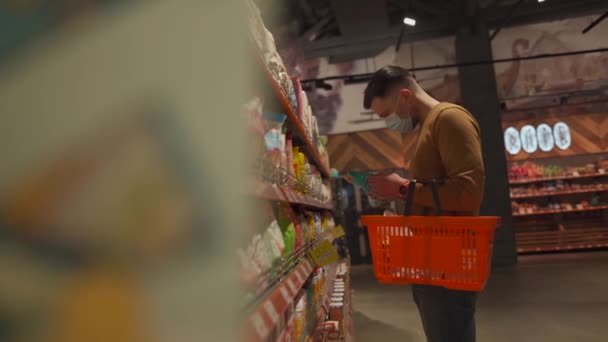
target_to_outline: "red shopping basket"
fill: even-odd
[[[375,276],[379,282],[393,284],[406,284],[410,283],[440,286],[457,290],[482,291],[489,276],[495,229],[499,223],[499,217],[402,216],[361,216],[362,223],[367,226]],[[441,209],[435,183],[432,184],[436,211],[441,216]],[[410,184],[406,213],[410,212],[415,181]]]

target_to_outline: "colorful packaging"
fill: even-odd
[[[352,171],[347,174],[343,178],[352,184],[360,187],[365,190],[369,192],[370,188],[369,189],[368,179],[369,173],[367,172],[362,172]]]
[[[272,262],[279,258],[283,256],[283,252],[285,248],[285,242],[281,231],[278,223],[275,219],[267,229],[264,235],[265,240],[268,245],[271,257]]]
[[[266,271],[270,269],[272,265],[272,258],[268,251],[268,247],[264,240],[260,234],[256,234],[252,240],[253,254],[253,259],[259,266],[262,272]]]
[[[296,234],[295,227],[293,223],[292,224],[291,222],[285,230],[283,236],[284,236],[285,246],[284,255],[290,255],[295,251],[296,239]]]
[[[296,341],[301,341],[303,336],[306,324],[308,303],[306,293],[304,293],[297,302],[294,315],[294,336]]]

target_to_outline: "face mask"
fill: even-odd
[[[405,118],[402,118],[397,115],[395,111],[384,118],[387,128],[397,131],[401,133],[406,133],[414,130],[413,119],[409,116]],[[397,104],[398,105],[399,101]]]

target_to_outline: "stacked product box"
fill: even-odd
[[[331,295],[330,303],[326,321],[320,325],[319,330],[316,335],[317,337],[316,341],[351,341],[353,335],[352,312],[352,303],[349,274],[348,266],[346,262],[341,262],[337,267],[336,277]]]

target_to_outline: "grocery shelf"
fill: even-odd
[[[608,173],[604,172],[598,172],[596,173],[585,174],[579,175],[561,176],[551,177],[531,178],[517,179],[513,179],[509,180],[509,184],[513,185],[522,184],[551,181],[564,180],[569,180],[589,178],[608,176]]]
[[[314,264],[309,260],[308,256],[309,252],[325,239],[332,239],[332,232],[325,232],[318,237],[313,241],[306,244],[306,246],[295,252],[293,256],[286,258],[287,272],[280,270],[271,270],[266,272],[266,275],[272,275],[285,273],[287,275],[280,278],[275,281],[271,281],[262,276],[258,283],[271,285],[269,289],[261,293],[257,301],[250,305],[249,314],[244,327],[243,336],[247,341],[254,342],[260,342],[266,340],[285,312],[290,304],[292,304],[314,269]],[[286,268],[279,266],[279,269]],[[295,267],[291,268],[292,263]]]
[[[255,181],[253,187],[253,194],[257,197],[263,199],[275,201],[288,202],[292,204],[297,204],[319,209],[332,210],[333,206],[331,202],[324,202],[310,196],[301,193],[290,188],[276,185],[262,181]]]
[[[608,227],[602,227],[598,228],[582,228],[558,230],[553,230],[534,232],[520,232],[516,233],[517,249],[518,253],[548,252],[587,249],[604,248],[608,247]]]
[[[296,267],[265,299],[249,316],[245,323],[245,338],[249,341],[265,341],[281,318],[281,317],[288,307],[293,301],[312,272],[314,268],[311,262],[305,257]]]
[[[313,144],[297,114],[292,107],[289,101],[282,92],[281,87],[275,80],[262,59],[258,57],[258,63],[262,69],[267,80],[269,82],[274,94],[275,95],[285,111],[285,113],[288,117],[294,128],[297,136],[304,144],[303,152],[307,154],[310,160],[317,166],[319,170],[325,177],[329,177],[330,175],[329,167],[324,164],[317,149]]]
[[[601,206],[594,206],[583,208],[564,209],[544,210],[539,210],[531,212],[519,213],[521,212],[513,212],[512,216],[526,216],[543,215],[563,213],[584,212],[590,211],[594,211],[608,209],[608,205],[603,205]]]
[[[573,190],[555,191],[529,192],[531,193],[512,195],[510,199],[517,199],[534,198],[552,196],[557,196],[575,194],[602,192],[608,191],[608,186],[603,186],[599,187],[586,189]]]

